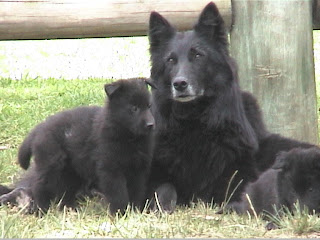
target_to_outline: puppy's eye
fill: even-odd
[[[134,105],[131,107],[131,112],[135,113],[136,112],[138,111],[138,107]]]
[[[171,53],[170,56],[169,54],[166,60],[168,63],[173,64],[177,63],[177,58],[175,54]]]
[[[167,62],[172,63],[176,62],[174,61],[176,60],[172,57],[169,57],[167,60]]]
[[[148,108],[151,108],[152,105],[150,104],[148,104]]]
[[[195,56],[195,58],[200,58],[201,56],[201,54],[197,53]]]

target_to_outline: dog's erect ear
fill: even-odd
[[[155,83],[154,83],[152,79],[146,79],[145,82],[147,85],[148,86],[149,86],[153,89],[157,89],[157,87]]]
[[[226,35],[224,26],[224,22],[222,18],[216,5],[212,2],[210,2],[204,9],[200,15],[198,22],[194,27],[194,28],[196,32],[210,40],[217,39],[226,39]]]
[[[151,49],[158,46],[162,43],[165,42],[173,36],[175,32],[175,30],[165,18],[157,12],[153,11],[150,15],[149,24],[149,37],[150,47]]]
[[[120,83],[118,82],[113,82],[115,83],[106,84],[104,85],[105,91],[109,99],[111,99],[115,92],[120,89]]]

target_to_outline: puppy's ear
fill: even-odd
[[[153,80],[151,79],[145,79],[145,81],[146,85],[151,87],[153,89],[157,89],[157,87]]]
[[[276,157],[275,162],[272,167],[272,169],[286,169],[288,165],[287,159],[288,153],[289,152],[282,151],[278,153]]]
[[[120,86],[121,86],[119,82],[112,82],[114,83],[106,84],[105,83],[104,88],[107,95],[110,100],[116,91],[117,92],[120,88]]]
[[[163,43],[165,43],[174,35],[175,31],[175,30],[165,18],[157,12],[153,11],[150,15],[149,24],[149,34],[150,49],[151,51]]]
[[[196,25],[194,27],[195,31],[202,36],[209,40],[220,39],[218,40],[224,41],[222,42],[227,45],[226,40],[227,39],[224,26],[224,22],[222,16],[221,16],[217,7],[213,2],[210,2],[203,10]]]

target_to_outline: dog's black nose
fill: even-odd
[[[182,77],[177,77],[179,78],[174,79],[173,84],[174,88],[178,91],[182,91],[186,89],[188,87],[188,83],[186,79]]]

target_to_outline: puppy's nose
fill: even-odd
[[[178,77],[174,79],[173,84],[174,88],[178,91],[182,91],[184,90],[188,87],[188,83],[186,78],[182,77]]]

